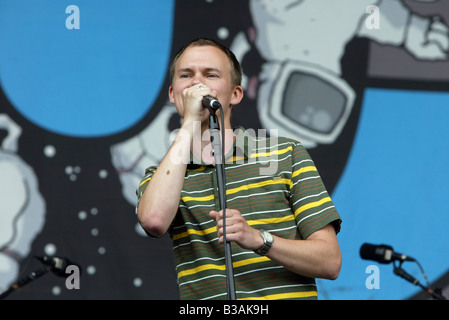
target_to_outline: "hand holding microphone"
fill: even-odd
[[[193,116],[195,120],[204,120],[207,115],[214,113],[218,109],[222,107],[218,99],[212,96],[212,91],[206,86],[200,83],[200,84],[195,85],[188,88],[183,91],[182,96],[184,109],[182,112],[182,118]],[[205,110],[208,109],[209,113]]]

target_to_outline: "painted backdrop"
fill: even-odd
[[[279,134],[299,139],[310,152],[343,219],[342,229],[339,237],[343,258],[341,274],[336,281],[318,280],[320,299],[429,299],[419,288],[393,274],[393,266],[361,259],[359,251],[363,243],[385,244],[418,260],[433,288],[440,288],[449,296],[449,208],[446,202],[449,191],[449,126],[449,5],[448,1],[376,0],[305,0],[301,1],[211,0],[120,1],[102,0],[0,0],[0,293],[44,265],[36,257],[65,257],[82,271],[76,287],[69,287],[66,274],[48,273],[10,294],[7,299],[179,299],[170,241],[166,236],[157,240],[149,239],[138,225],[135,211],[137,187],[146,167],[158,163],[170,145],[170,133],[178,127],[180,120],[168,99],[168,64],[181,44],[199,36],[214,38],[230,47],[241,61],[244,73],[245,97],[233,115],[233,124],[255,129],[277,129]],[[426,281],[418,264],[405,261],[403,268],[422,283]]]

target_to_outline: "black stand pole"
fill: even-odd
[[[394,274],[395,274],[410,282],[411,283],[420,287],[435,299],[438,300],[447,300],[444,296],[428,287],[423,286],[417,279],[413,277],[409,274],[403,269],[401,268],[402,262],[398,266],[394,265]]]
[[[216,167],[216,173],[218,184],[219,200],[221,209],[223,210],[223,222],[225,253],[225,260],[227,284],[227,288],[228,300],[236,300],[235,288],[233,271],[231,247],[230,242],[226,241],[226,227],[225,223],[226,215],[226,188],[224,166],[224,155],[221,148],[218,119],[215,113],[216,109],[209,108],[210,112],[209,123],[211,137],[212,149],[214,155]]]
[[[34,271],[33,271],[28,275],[22,279],[20,280],[15,284],[11,285],[9,289],[1,294],[0,295],[0,300],[6,298],[10,294],[15,291],[24,286],[30,282],[46,274],[49,270],[48,268],[43,268],[45,269],[41,269]]]

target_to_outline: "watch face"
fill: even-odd
[[[272,241],[273,243],[273,238],[271,234],[268,232],[264,230],[263,233],[263,235],[267,242],[271,243]]]
[[[256,253],[260,255],[265,256],[271,247],[273,243],[273,238],[271,234],[265,230],[261,228],[260,233],[261,237],[263,238],[264,242],[263,246],[259,249],[254,251],[256,252]]]

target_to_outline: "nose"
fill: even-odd
[[[191,86],[194,86],[200,84],[205,84],[202,82],[201,75],[197,73],[196,74],[192,76],[191,83],[190,87]]]

